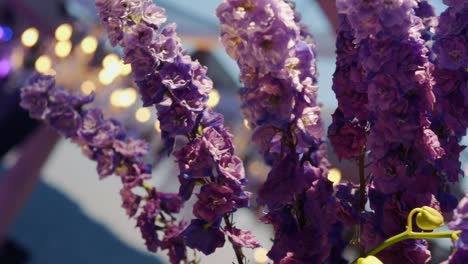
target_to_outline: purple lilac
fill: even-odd
[[[178,255],[180,259],[185,259],[185,246],[177,241],[177,237],[173,234],[171,240],[165,239],[161,241],[159,233],[169,232],[166,227],[176,225],[173,214],[178,213],[182,205],[182,199],[177,194],[158,193],[154,187],[148,187],[144,182],[151,177],[151,166],[144,163],[142,158],[148,153],[148,144],[144,141],[128,137],[124,128],[118,121],[104,118],[102,111],[98,108],[84,110],[83,106],[93,101],[93,96],[83,96],[79,94],[74,94],[61,87],[55,86],[55,80],[52,76],[36,75],[30,79],[21,92],[21,106],[28,111],[32,117],[45,122],[61,134],[67,137],[80,146],[87,157],[97,162],[97,170],[101,178],[114,174],[120,177],[123,184],[120,194],[122,199],[122,206],[126,211],[128,216],[136,218],[138,227],[145,241],[148,250],[155,252],[160,248],[169,250],[170,255]],[[139,187],[146,189],[146,195],[135,194],[134,190]],[[181,222],[178,226],[184,226]],[[177,253],[173,252],[176,247]]]
[[[253,140],[258,145],[265,160],[272,168],[264,185],[260,188],[258,202],[269,210],[262,220],[273,225],[275,231],[274,244],[268,255],[277,263],[321,263],[329,261],[333,238],[333,226],[337,221],[332,184],[326,177],[329,165],[326,156],[326,147],[323,141],[324,130],[320,115],[320,107],[316,101],[318,87],[314,85],[317,79],[315,51],[315,45],[310,35],[300,23],[300,16],[284,0],[226,0],[217,8],[217,15],[221,22],[221,39],[227,52],[239,65],[241,72],[240,78],[244,85],[240,92],[243,113],[250,125],[254,129]]]
[[[215,248],[223,246],[225,239],[221,228],[218,223],[225,215],[227,220],[238,208],[247,207],[250,193],[244,191],[245,179],[243,164],[240,159],[234,155],[233,137],[223,125],[223,116],[205,107],[209,94],[213,87],[213,82],[207,75],[207,68],[194,61],[181,46],[180,40],[175,32],[176,24],[162,25],[166,20],[165,11],[148,0],[128,0],[124,1],[108,0],[98,0],[96,3],[101,21],[109,35],[112,45],[118,45],[123,48],[124,62],[132,64],[133,76],[137,84],[145,106],[156,106],[163,139],[168,152],[172,152],[175,145],[175,137],[182,136],[186,138],[184,145],[173,152],[180,169],[180,195],[186,201],[193,195],[195,184],[203,185],[192,213],[199,219],[193,221],[183,233],[189,247],[197,248],[206,254],[211,254]],[[209,232],[197,229],[202,221]],[[208,237],[211,233],[223,237],[218,239]],[[203,240],[205,244],[199,246],[195,241]]]
[[[438,196],[443,190],[442,179],[434,173],[435,164],[445,153],[436,134],[430,127],[430,119],[436,96],[432,92],[434,82],[433,75],[434,66],[429,59],[429,52],[424,35],[432,24],[428,22],[431,12],[417,10],[420,17],[427,17],[424,21],[416,15],[415,9],[424,7],[425,1],[408,0],[388,1],[339,0],[337,4],[339,13],[346,16],[353,31],[354,42],[358,48],[358,59],[364,73],[363,78],[366,82],[369,116],[372,125],[367,142],[371,163],[369,167],[372,176],[369,186],[370,205],[374,212],[366,215],[365,219],[363,244],[368,250],[385,239],[404,230],[406,216],[412,208],[426,205],[440,210]],[[380,260],[390,263],[407,262],[411,259],[425,260],[431,258],[426,243],[420,240],[410,240],[398,249],[394,247],[379,254]]]

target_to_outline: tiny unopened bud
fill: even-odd
[[[356,263],[359,264],[382,264],[384,263],[377,258],[378,257],[372,256],[368,256],[364,258],[359,258]]]
[[[433,230],[440,227],[444,225],[444,219],[442,215],[435,209],[427,206],[423,206],[421,211],[417,213],[416,218],[416,223],[418,227],[424,230]]]

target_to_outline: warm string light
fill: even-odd
[[[338,185],[340,182],[342,178],[342,176],[341,171],[337,168],[331,168],[328,172],[328,178],[332,183],[333,181],[333,185]]]
[[[128,76],[132,71],[131,65],[129,64],[123,64],[121,71],[121,75],[124,76]]]
[[[154,124],[154,129],[159,133],[161,133],[160,123],[159,120],[156,120]]]
[[[135,113],[135,117],[137,121],[143,123],[149,121],[151,117],[151,111],[147,108],[139,108]]]
[[[98,46],[98,42],[96,38],[93,36],[87,36],[81,41],[81,45],[80,46],[82,51],[86,54],[91,54],[95,52]]]
[[[220,94],[216,89],[212,89],[209,95],[209,98],[206,104],[207,106],[208,107],[213,108],[217,106],[219,104],[220,100]]]
[[[268,250],[267,250],[264,248],[258,248],[254,250],[254,259],[257,264],[264,264],[268,262],[269,260],[268,255],[267,257]]]
[[[134,88],[127,88],[125,89],[118,89],[113,91],[110,97],[110,102],[112,106],[116,107],[125,108],[129,107],[135,103],[137,98],[137,94]]]
[[[66,41],[70,39],[72,35],[73,31],[73,29],[71,25],[69,24],[63,24],[58,27],[57,28],[55,32],[55,38],[59,41]]]
[[[124,64],[123,64],[121,59],[115,54],[109,54],[103,59],[102,63],[103,69],[99,72],[99,76],[98,77],[101,83],[105,85],[109,85],[110,84],[123,72],[124,68]],[[128,69],[125,69],[125,72],[128,72]]]
[[[244,119],[243,122],[244,127],[250,130],[251,128],[248,120],[246,119]]]
[[[38,42],[39,36],[39,32],[36,28],[32,27],[27,29],[22,33],[21,38],[21,40],[22,44],[26,47],[32,47]]]
[[[91,81],[87,80],[88,81],[84,81],[81,85],[81,90],[84,94],[88,95],[95,91],[96,89],[96,88],[95,84]]]
[[[64,40],[66,41],[59,41],[55,44],[55,48],[54,50],[57,57],[61,58],[65,58],[71,53],[72,47],[72,43],[68,40]]]
[[[46,55],[40,55],[42,56],[38,57],[35,63],[35,68],[37,72],[45,74],[46,73],[51,69],[52,65],[52,61],[50,57]]]

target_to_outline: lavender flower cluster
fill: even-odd
[[[249,231],[239,230],[230,223],[230,215],[240,208],[248,206],[250,193],[244,191],[245,181],[244,168],[241,160],[235,155],[231,135],[223,125],[223,116],[214,112],[205,106],[213,84],[207,73],[207,68],[192,59],[182,47],[176,33],[176,25],[172,24],[162,27],[166,20],[165,11],[148,0],[97,0],[96,4],[102,24],[108,33],[112,45],[119,45],[124,49],[123,62],[131,64],[134,78],[141,94],[144,105],[156,107],[164,141],[168,152],[172,152],[176,142],[176,137],[184,138],[183,145],[173,152],[180,169],[179,180],[181,184],[179,195],[185,200],[190,199],[196,185],[201,186],[193,212],[197,219],[192,220],[183,233],[187,246],[197,249],[206,254],[212,254],[215,249],[224,245],[226,234],[238,253],[240,247],[254,248],[259,246]],[[225,227],[221,228],[220,224],[223,217],[226,223]]]
[[[59,133],[68,138],[81,147],[84,154],[90,159],[97,162],[97,171],[101,179],[105,178],[113,174],[120,177],[123,185],[120,194],[123,202],[122,206],[129,217],[135,217],[139,228],[149,250],[167,249],[172,262],[177,263],[187,258],[184,242],[181,235],[186,225],[183,221],[177,223],[173,215],[179,212],[182,206],[182,199],[176,194],[159,192],[153,187],[148,186],[144,181],[151,178],[151,166],[143,163],[143,156],[147,154],[148,144],[144,141],[128,137],[124,128],[117,120],[104,118],[102,111],[98,108],[84,110],[84,106],[94,100],[93,96],[85,96],[78,94],[74,94],[61,87],[55,86],[55,80],[52,76],[36,75],[30,79],[27,85],[21,91],[21,106],[29,112],[31,117],[44,121]],[[138,188],[146,190],[146,195],[137,194]],[[162,240],[159,235],[163,235]]]
[[[412,0],[390,1],[338,0],[337,5],[342,20],[337,47],[338,53],[337,71],[334,80],[334,87],[340,102],[334,120],[337,133],[332,129],[332,136],[340,135],[340,131],[347,125],[355,123],[352,133],[345,129],[345,135],[352,137],[360,144],[366,143],[371,163],[368,170],[371,174],[368,193],[371,207],[375,212],[363,215],[365,223],[362,243],[368,249],[374,247],[385,239],[405,229],[405,219],[411,209],[425,205],[444,211],[452,210],[456,203],[454,197],[450,194],[445,178],[439,174],[438,164],[450,149],[444,149],[436,131],[432,130],[431,122],[435,100],[432,54],[427,45],[430,38],[430,28],[434,26],[435,20],[433,10],[427,2]],[[389,263],[418,262],[425,263],[430,257],[430,253],[427,249],[427,242],[420,240],[408,240],[381,253],[378,258]],[[341,157],[354,159],[356,155],[342,155],[358,147],[343,145],[332,137],[331,140]],[[356,80],[360,85],[345,89],[355,96],[361,95],[363,99],[343,99],[343,87],[347,87],[343,80],[349,77],[352,81]],[[353,113],[351,111],[359,102],[368,109]],[[363,138],[365,134],[362,122],[368,122],[368,131],[367,142]],[[352,75],[346,72],[346,67],[353,67],[357,73]],[[342,72],[349,74],[342,77]]]
[[[332,247],[340,239],[335,227],[339,225],[336,215],[336,201],[333,197],[332,183],[326,178],[329,165],[326,156],[326,147],[323,141],[324,130],[320,115],[320,107],[316,101],[318,87],[315,85],[317,78],[314,44],[311,37],[300,23],[300,17],[293,9],[290,4],[282,0],[226,0],[217,8],[217,15],[221,23],[221,38],[227,52],[239,65],[244,86],[241,90],[242,112],[254,130],[253,141],[258,145],[265,160],[272,168],[264,185],[260,188],[258,202],[268,208],[267,214],[263,217],[263,221],[273,225],[275,231],[274,244],[268,255],[277,263],[323,263],[327,261],[338,263],[331,257],[339,257],[340,254],[329,255]]]

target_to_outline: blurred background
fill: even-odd
[[[174,161],[161,154],[162,149],[155,109],[142,108],[130,77],[131,69],[121,63],[118,50],[112,49],[98,23],[93,0],[0,0],[0,181],[16,168],[22,176],[7,190],[3,189],[3,198],[18,196],[12,210],[19,213],[10,218],[0,215],[0,224],[11,223],[7,230],[0,229],[0,238],[7,237],[6,241],[0,248],[0,263],[21,263],[44,264],[67,263],[71,264],[96,263],[167,263],[165,254],[148,254],[133,220],[127,218],[120,206],[120,180],[112,177],[100,182],[93,162],[87,160],[76,145],[58,137],[29,118],[18,106],[18,90],[33,71],[56,75],[58,84],[87,94],[93,92],[97,95],[96,106],[102,107],[107,115],[115,117],[125,124],[133,136],[143,138],[150,142],[153,159],[149,160],[155,167],[154,173],[158,189],[165,191],[178,190],[177,171]],[[238,80],[239,69],[225,53],[218,40],[219,30],[215,10],[221,0],[157,0],[157,4],[165,8],[170,22],[176,22],[185,47],[191,55],[209,68],[209,76],[214,80],[215,90],[210,96],[209,105],[226,116],[227,125],[235,136],[237,154],[244,159],[251,189],[255,190],[265,179],[268,169],[249,142],[250,132],[239,112],[238,90],[241,85]],[[322,116],[327,127],[331,121],[330,115],[336,108],[335,96],[331,89],[335,58],[334,13],[331,0],[296,0],[296,7],[303,16],[303,21],[314,35],[318,45],[319,99],[323,105]],[[240,227],[253,230],[265,248],[270,246],[271,229],[257,220],[261,212],[253,200],[252,210],[242,210],[236,214],[236,222]],[[334,167],[330,174],[334,182],[356,181],[356,166],[351,162],[341,162],[330,152],[330,159]],[[231,247],[227,246],[211,256],[202,256],[202,263],[230,263],[234,258]],[[438,242],[432,245],[435,264],[447,256],[451,245]],[[267,263],[264,249],[244,252],[251,263]],[[467,189],[466,179],[462,179],[460,186],[454,186],[454,191],[460,194]],[[438,13],[446,9],[441,0],[432,0]],[[462,155],[462,166],[468,171],[468,154],[465,150]],[[187,219],[191,219],[191,210],[187,209],[182,215]],[[32,174],[43,166],[39,178]],[[32,152],[29,156],[21,154],[23,149]],[[355,258],[351,249],[348,253],[350,259]],[[19,159],[25,160],[18,169]]]

